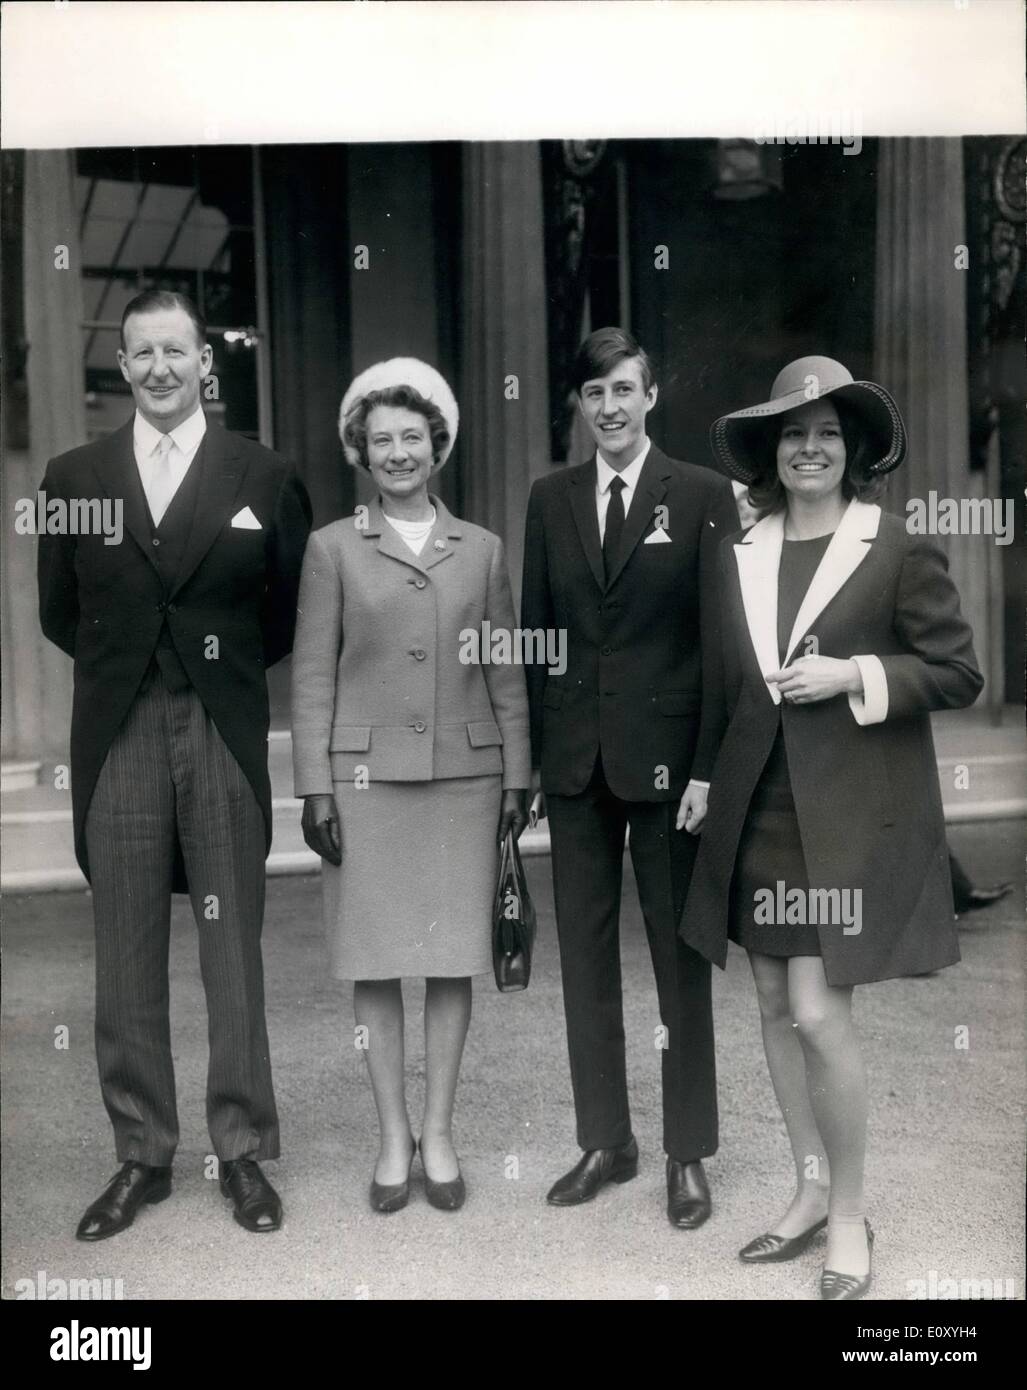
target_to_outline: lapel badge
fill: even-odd
[[[445,550],[445,543],[440,539],[436,539],[434,542],[434,549],[440,551]]]

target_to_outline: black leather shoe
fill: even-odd
[[[667,1213],[670,1223],[678,1229],[696,1229],[706,1221],[711,1213],[711,1197],[701,1161],[682,1163],[668,1157],[666,1164],[667,1188]]]
[[[370,1186],[370,1203],[373,1210],[380,1213],[387,1214],[399,1211],[407,1205],[409,1198],[411,1171],[418,1147],[411,1135],[412,1150],[406,1179],[398,1184],[380,1184],[373,1179]]]
[[[113,1236],[131,1225],[140,1206],[164,1201],[171,1193],[171,1168],[152,1166],[128,1160],[110,1181],[101,1196],[89,1206],[76,1229],[76,1238],[83,1241],[97,1241]]]
[[[955,902],[955,910],[958,915],[963,915],[972,911],[980,910],[989,907],[1009,895],[1013,890],[1013,883],[1005,883],[987,888],[975,888],[966,893],[957,895]]]
[[[278,1230],[282,1220],[282,1206],[279,1196],[266,1178],[255,1160],[241,1159],[222,1163],[220,1185],[221,1193],[232,1200],[234,1207],[234,1219],[247,1230],[258,1234]]]
[[[634,1178],[638,1170],[638,1146],[633,1136],[626,1145],[616,1148],[586,1151],[574,1168],[555,1183],[547,1195],[547,1203],[560,1206],[576,1205],[592,1200],[606,1182],[624,1183]]]
[[[768,1263],[789,1261],[801,1255],[807,1248],[815,1236],[827,1227],[826,1217],[795,1237],[790,1238],[768,1233],[759,1236],[744,1247],[739,1253],[740,1260],[747,1263]]]
[[[462,1176],[459,1171],[456,1179],[442,1182],[436,1182],[430,1178],[424,1165],[424,1156],[420,1141],[418,1145],[424,1170],[425,1190],[427,1199],[432,1206],[442,1211],[457,1211],[463,1206],[466,1196],[466,1187]]]
[[[822,1272],[820,1283],[821,1299],[827,1301],[852,1301],[863,1298],[871,1286],[872,1280],[872,1252],[874,1240],[874,1233],[868,1221],[865,1221],[869,1256],[871,1263],[866,1276],[858,1276],[826,1269]]]

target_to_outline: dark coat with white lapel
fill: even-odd
[[[177,577],[168,593],[153,558],[152,529],[134,455],[132,419],[111,436],[56,457],[48,465],[42,487],[49,497],[121,499],[125,531],[120,544],[107,546],[102,535],[40,536],[38,562],[40,617],[44,634],[75,660],[75,681],[71,737],[72,794],[76,855],[89,879],[84,830],[89,802],[107,752],[134,699],[155,651],[164,620],[186,673],[253,788],[265,818],[267,847],[271,841],[271,797],[267,763],[269,712],[265,671],[291,651],[301,562],[312,516],[305,489],[284,457],[210,423],[190,468],[201,470],[193,522]],[[260,523],[260,530],[231,526],[232,518],[247,506]],[[180,856],[176,856],[175,890],[186,888]],[[209,636],[218,638],[218,659],[209,659]]]
[[[836,986],[929,972],[959,960],[937,768],[928,712],[971,705],[984,685],[943,552],[931,541],[908,535],[903,520],[852,500],[819,566],[792,628],[785,665],[804,653],[812,636],[820,655],[860,661],[865,694],[797,705],[784,702],[763,676],[781,667],[777,639],[777,597],[784,514],[777,512],[724,543],[719,559],[724,609],[723,675],[728,723],[714,769],[707,816],[680,930],[688,943],[722,968],[726,963],[730,884],[746,813],[781,721],[810,889],[862,889],[862,926],[858,934],[844,934],[842,926],[817,926],[827,979]]]
[[[589,783],[600,746],[608,786],[622,800],[655,802],[679,799],[689,778],[708,779],[720,721],[704,679],[704,651],[720,646],[716,592],[716,553],[720,540],[738,527],[730,484],[713,471],[670,459],[651,444],[625,521],[619,563],[606,584],[596,505],[597,461],[558,470],[533,484],[527,513],[522,593],[522,625],[528,629],[564,629],[567,635],[568,670],[558,677],[541,665],[527,667],[534,765],[541,766],[542,789],[549,794],[576,795]],[[652,539],[659,529],[667,539]]]

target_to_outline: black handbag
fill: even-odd
[[[527,885],[526,876],[512,828],[507,832],[502,846],[499,874],[493,912],[492,940],[494,973],[497,986],[501,992],[514,992],[526,989],[530,979],[532,955],[536,931],[536,914]]]

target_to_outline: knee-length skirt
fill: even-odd
[[[403,977],[460,977],[491,972],[491,916],[498,872],[497,828],[501,804],[501,778],[497,775],[421,782],[374,782],[361,789],[348,781],[333,784],[341,824],[342,862],[339,868],[322,861],[323,909],[331,975],[344,980],[376,980]]]

